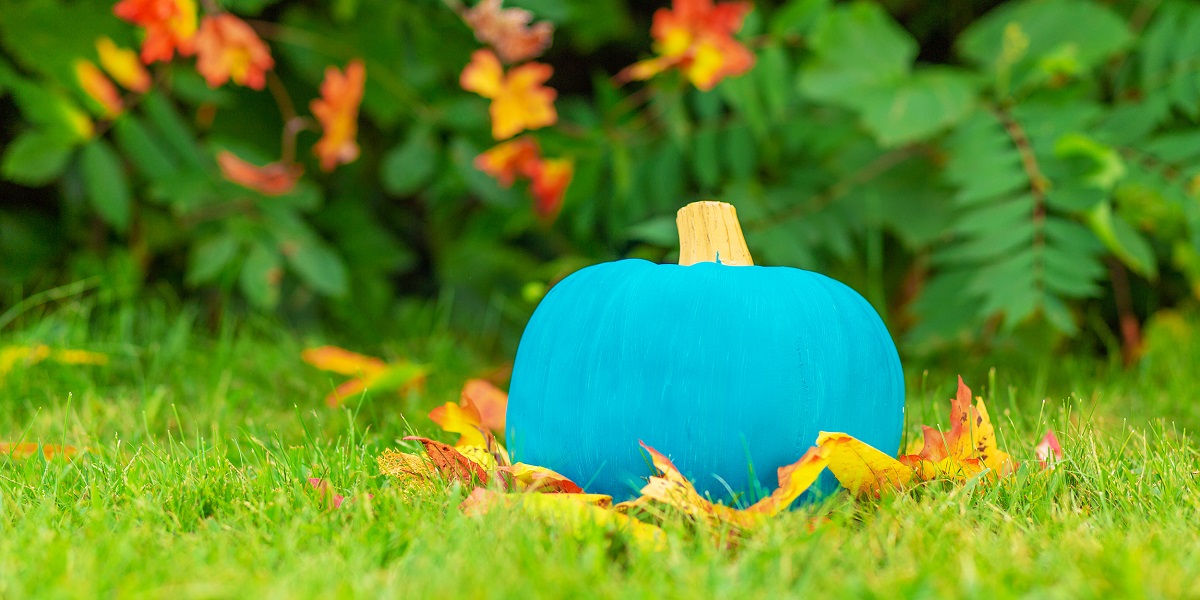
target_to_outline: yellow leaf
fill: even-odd
[[[502,467],[498,470],[511,475],[521,490],[527,492],[541,491],[539,492],[583,494],[583,490],[576,484],[569,479],[554,471],[543,467],[521,463],[517,463],[507,467]]]
[[[634,542],[645,550],[660,551],[666,549],[666,535],[660,528],[640,521],[627,515],[600,506],[595,503],[607,497],[589,494],[505,494],[477,487],[459,507],[467,515],[474,516],[484,514],[499,506],[515,511],[564,529],[576,536],[596,527],[627,532]]]
[[[844,433],[820,432],[817,441],[818,446],[826,450],[830,469],[841,484],[855,495],[879,495],[885,491],[904,486],[912,480],[915,472],[910,467],[874,448]]]
[[[799,495],[811,486],[828,462],[823,449],[811,448],[795,463],[778,469],[780,487],[768,497],[743,510],[713,503],[702,497],[668,458],[643,442],[642,446],[650,454],[653,464],[660,474],[651,478],[645,487],[641,490],[642,498],[618,506],[625,510],[646,504],[646,500],[653,500],[670,506],[715,528],[725,524],[740,529],[750,528],[759,524],[767,517],[775,515],[788,508]]]

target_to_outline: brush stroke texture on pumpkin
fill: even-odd
[[[607,496],[584,494],[505,494],[478,487],[460,505],[460,509],[469,516],[482,515],[498,507],[503,507],[562,529],[575,536],[580,536],[596,528],[626,532],[639,547],[647,550],[660,551],[666,549],[666,535],[658,526],[642,522],[628,515],[605,508],[602,503]]]
[[[795,463],[778,469],[779,487],[769,496],[744,509],[738,509],[710,502],[699,494],[691,483],[666,456],[642,442],[641,446],[649,453],[653,464],[659,474],[651,477],[641,491],[642,497],[619,506],[626,509],[647,504],[647,500],[652,500],[672,507],[696,519],[716,528],[723,524],[742,529],[753,527],[761,523],[765,518],[773,516],[785,510],[806,490],[812,485],[828,463],[825,450],[817,447],[811,448]]]

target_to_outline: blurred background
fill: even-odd
[[[0,0],[0,330],[63,298],[192,306],[213,330],[232,315],[263,315],[364,348],[436,327],[460,333],[487,354],[511,357],[525,322],[550,285],[583,266],[632,256],[668,263],[677,257],[674,211],[691,200],[719,199],[736,205],[756,263],[816,270],[851,284],[877,308],[906,356],[1012,352],[1038,357],[1068,350],[1133,362],[1142,350],[1145,327],[1190,313],[1200,288],[1200,4],[1173,0],[863,1],[802,0],[716,4],[707,1],[519,0],[460,4],[450,0],[206,0]]]

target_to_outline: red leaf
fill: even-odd
[[[489,476],[482,466],[469,459],[453,447],[431,439],[417,436],[409,436],[401,439],[408,441],[416,441],[422,444],[430,460],[434,466],[443,476],[452,481],[457,481],[467,486],[472,487],[487,485]]]

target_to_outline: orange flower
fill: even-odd
[[[324,80],[321,85],[321,98],[311,101],[310,108],[323,127],[323,135],[314,147],[314,153],[320,158],[321,168],[325,171],[330,171],[338,165],[354,161],[359,155],[359,148],[355,140],[357,132],[357,118],[365,81],[365,68],[361,60],[352,60],[343,72],[332,66],[326,69]]]
[[[245,161],[229,151],[221,151],[217,157],[218,164],[224,177],[230,181],[269,196],[284,195],[292,190],[303,172],[303,166],[294,163],[288,164],[277,162],[259,166]]]
[[[534,207],[539,216],[547,220],[553,220],[560,210],[565,192],[573,176],[573,162],[569,159],[546,159],[537,164],[532,176],[531,192],[534,198]]]
[[[151,85],[151,79],[149,74],[139,61],[137,55],[134,51],[119,47],[110,39],[106,37],[101,37],[96,40],[96,47],[101,65],[110,77],[126,89],[140,93],[144,93],[148,91]]]
[[[532,138],[522,137],[498,145],[476,157],[474,165],[479,169],[496,179],[501,186],[507,188],[519,177],[527,179],[531,182],[530,189],[535,201],[534,206],[536,212],[545,219],[552,220],[559,211],[565,191],[573,176],[573,161],[569,159],[543,159],[539,146]]]
[[[480,170],[496,179],[501,186],[506,188],[510,187],[518,175],[531,177],[537,165],[541,160],[539,147],[535,141],[527,137],[522,137],[498,145],[476,157],[474,164]]]
[[[274,67],[269,48],[246,22],[227,12],[219,15],[203,18],[196,40],[197,69],[205,78],[210,87],[216,88],[231,79],[237,84],[261,91],[265,83],[265,73]]]
[[[529,11],[517,8],[501,9],[502,0],[483,0],[463,14],[464,21],[471,27],[479,41],[492,46],[504,62],[512,64],[524,61],[538,56],[550,45],[554,27],[548,22],[542,22],[529,26],[533,16]]]
[[[117,17],[143,27],[146,31],[141,50],[141,60],[147,64],[157,61],[170,61],[177,50],[181,56],[190,56],[194,51],[194,44],[197,27],[197,12],[195,0],[122,0],[114,6],[113,12]]]
[[[749,70],[755,63],[755,55],[735,40],[732,35],[740,30],[745,16],[753,8],[750,2],[725,2],[713,5],[712,0],[673,0],[673,10],[661,9],[654,14],[651,32],[656,41],[655,47],[658,57],[636,63],[625,70],[621,76],[631,79],[646,80],[672,67],[679,68],[698,89],[708,91],[724,78],[739,75]]]
[[[102,109],[103,117],[112,118],[123,112],[123,102],[116,87],[94,63],[84,59],[77,59],[74,66],[77,79],[81,87],[88,97],[95,101]]]
[[[551,66],[539,63],[528,63],[515,68],[506,75],[498,58],[489,50],[478,50],[472,55],[472,59],[460,76],[460,86],[492,100],[490,110],[494,139],[507,139],[527,129],[535,129],[554,124],[557,120],[557,114],[553,104],[557,91],[542,85],[554,74]]]

